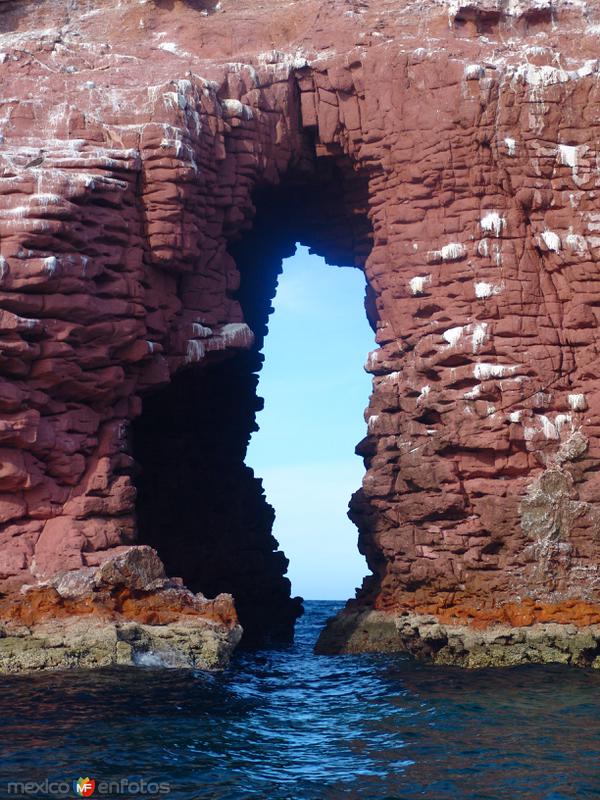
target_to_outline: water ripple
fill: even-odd
[[[135,779],[170,782],[172,798],[191,800],[407,800],[419,798],[463,800],[554,800],[600,798],[600,673],[556,666],[470,671],[421,665],[397,655],[329,657],[312,655],[312,646],[326,617],[336,610],[335,603],[308,603],[294,645],[253,654],[241,653],[227,672],[219,675],[145,667],[5,677],[0,698],[0,796],[6,796],[7,780],[70,780],[84,773],[100,780]]]

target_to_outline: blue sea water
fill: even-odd
[[[126,668],[86,672],[63,672],[1,678],[0,699],[0,792],[8,796],[7,781],[60,781],[89,776],[95,780],[169,782],[171,798],[195,800],[370,800],[400,800],[416,798],[563,800],[600,797],[600,674],[586,670],[533,666],[499,670],[468,671],[422,665],[397,655],[314,656],[311,649],[326,618],[341,606],[331,602],[308,602],[292,646],[238,655],[226,673],[215,675],[186,671]]]

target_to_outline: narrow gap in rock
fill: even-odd
[[[340,600],[351,597],[368,569],[356,546],[357,531],[346,515],[350,496],[360,487],[365,467],[353,448],[367,432],[363,414],[371,388],[371,380],[362,368],[368,352],[373,349],[373,334],[364,315],[365,278],[361,270],[333,267],[298,242],[295,254],[284,261],[264,348],[265,363],[260,375],[258,390],[265,399],[265,408],[258,416],[259,431],[253,434],[246,460],[263,480],[267,497],[276,510],[274,533],[290,561],[289,574],[293,590],[307,599]]]
[[[138,541],[156,548],[170,575],[181,577],[187,586],[210,597],[229,591],[234,597],[247,646],[262,645],[273,639],[291,640],[295,620],[302,611],[299,598],[290,598],[290,580],[285,576],[288,562],[272,535],[274,511],[265,497],[261,481],[245,463],[247,447],[262,403],[256,392],[268,319],[283,259],[293,254],[297,241],[304,242],[332,264],[362,267],[370,248],[370,229],[366,215],[366,182],[342,162],[330,158],[319,160],[314,174],[293,176],[282,187],[262,189],[255,193],[256,216],[251,229],[228,247],[242,276],[236,295],[248,324],[255,333],[255,344],[250,350],[218,354],[177,374],[169,386],[145,398],[142,413],[132,426],[133,455],[139,467],[136,480]],[[375,323],[375,310],[366,302],[372,327]],[[359,306],[355,314],[364,318],[364,309]]]

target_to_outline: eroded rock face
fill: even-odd
[[[363,267],[369,283],[366,307],[379,344],[366,363],[374,378],[366,438],[358,447],[368,471],[350,507],[371,572],[347,614],[373,609],[396,619],[407,613],[455,627],[555,624],[583,628],[600,620],[598,487],[597,262],[600,253],[596,120],[600,91],[597,51],[600,4],[578,2],[335,0],[286,4],[253,0],[106,2],[3,3],[0,189],[2,195],[0,285],[0,588],[6,595],[65,570],[97,566],[137,540],[160,547],[169,497],[161,495],[160,462],[147,444],[154,432],[169,460],[169,439],[186,436],[186,426],[161,426],[172,406],[157,397],[186,372],[208,382],[230,361],[240,382],[240,425],[224,426],[223,483],[205,494],[206,520],[227,506],[219,547],[189,547],[189,576],[222,576],[211,589],[243,597],[250,627],[268,629],[268,609],[277,607],[277,628],[290,630],[298,610],[283,576],[286,561],[272,538],[260,483],[241,467],[256,408],[252,386],[279,259],[299,236],[335,262]],[[164,549],[169,574],[182,574],[181,553],[196,534],[190,515],[183,515],[181,540]],[[156,514],[135,510],[137,480],[140,498],[157,492]],[[215,420],[200,414],[192,436],[203,442]],[[146,444],[132,453],[130,426],[137,417]],[[194,501],[190,492],[177,498],[181,507]],[[135,452],[146,476],[136,479]],[[198,537],[202,536],[203,508],[198,507]],[[210,470],[207,460],[189,469]]]
[[[64,667],[98,667],[116,664],[136,664],[209,669],[223,669],[242,635],[232,597],[224,594],[211,601],[183,587],[181,581],[167,578],[162,562],[155,551],[147,546],[133,546],[108,558],[99,566],[59,572],[50,580],[23,587],[21,593],[0,599],[0,673]]]

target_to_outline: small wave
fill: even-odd
[[[84,761],[87,773],[99,780],[126,777],[134,769],[143,779],[170,783],[172,800],[263,800],[382,800],[389,797],[405,800],[475,800],[479,798],[600,798],[600,670],[576,670],[556,664],[477,671],[421,664],[398,654],[315,656],[312,649],[320,629],[341,604],[307,602],[293,646],[240,652],[225,672],[212,674],[176,668],[176,653],[139,646],[132,668],[3,676],[0,705],[0,799],[8,781],[43,780],[47,775],[67,774]]]
[[[168,654],[155,652],[156,651],[146,651],[142,652],[136,652],[133,657],[133,663],[138,666],[157,668],[166,668],[173,667],[173,661]]]

